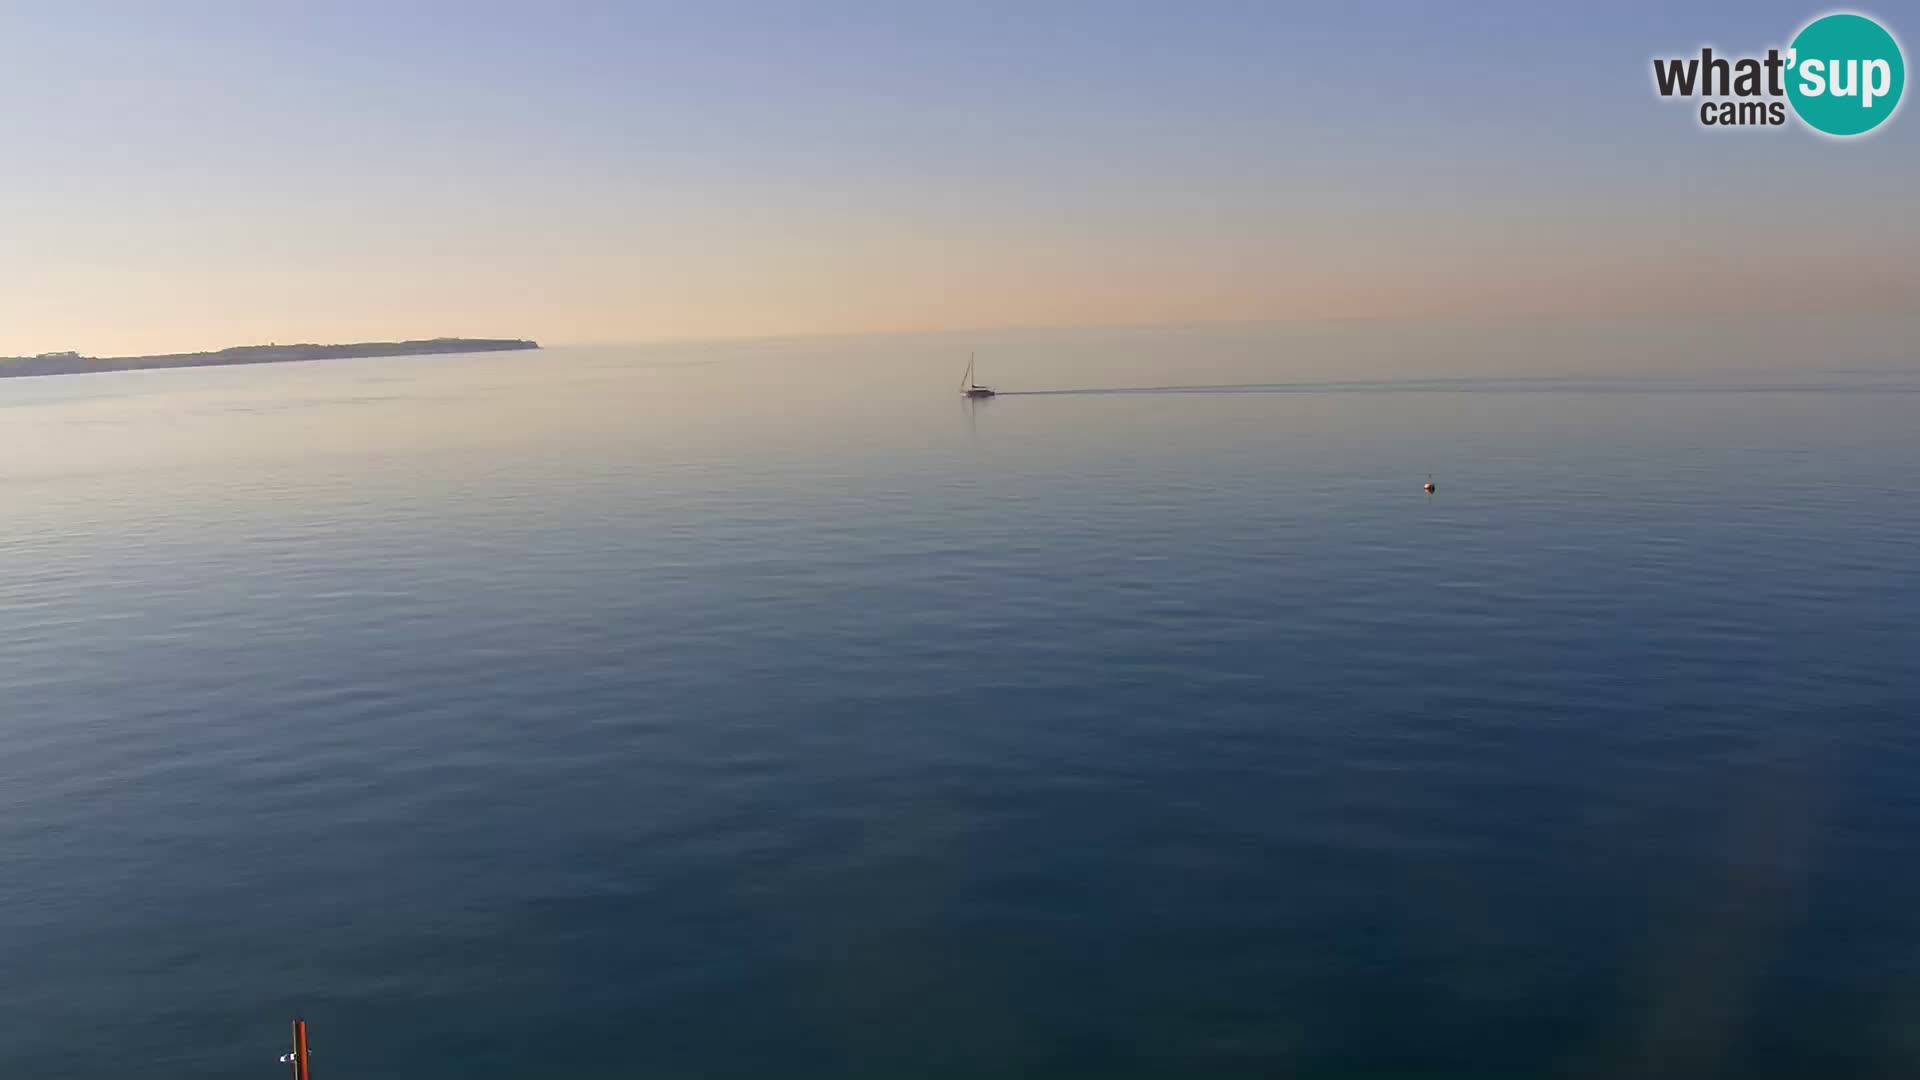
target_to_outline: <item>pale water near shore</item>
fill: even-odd
[[[1525,327],[1335,325],[607,348],[12,380],[0,386],[0,1076],[273,1076],[287,1017],[305,1012],[323,1077],[450,1076],[1911,1075],[1920,1050],[1920,338],[1908,327],[1537,324]],[[985,382],[1024,391],[967,408],[953,391],[970,347]]]

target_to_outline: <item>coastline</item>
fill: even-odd
[[[216,351],[115,357],[87,357],[72,352],[20,357],[0,357],[0,378],[69,375],[154,369],[275,363],[334,359],[509,351],[539,350],[539,343],[528,339],[436,338],[386,342],[238,346]]]

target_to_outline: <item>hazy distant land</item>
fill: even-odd
[[[87,357],[74,352],[45,353],[24,357],[0,357],[0,378],[185,367],[254,364],[329,359],[539,349],[536,341],[520,339],[477,339],[446,337],[420,340],[342,344],[309,344],[237,346],[217,351],[113,357]]]

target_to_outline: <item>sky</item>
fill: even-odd
[[[1827,8],[1795,4],[1281,3],[617,3],[553,2],[103,3],[12,1],[0,6],[0,355],[71,349],[100,356],[271,341],[340,341],[444,335],[535,337],[548,344],[1003,327],[1293,319],[1905,311],[1920,294],[1920,120],[1909,106],[1871,137],[1837,142],[1799,128],[1707,132],[1687,104],[1654,95],[1649,60],[1715,48],[1761,54]],[[1862,6],[1899,33],[1920,41],[1920,13]]]

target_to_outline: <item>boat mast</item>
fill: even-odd
[[[970,352],[969,357],[969,363],[963,376],[962,385],[962,389],[971,389],[974,385],[973,381],[974,365],[974,353]]]

